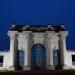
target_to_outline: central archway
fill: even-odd
[[[36,44],[32,46],[31,51],[31,63],[32,69],[45,69],[46,67],[46,47],[45,49],[44,45],[40,44]]]

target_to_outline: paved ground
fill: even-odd
[[[0,72],[0,75],[4,75],[2,74],[7,75],[24,75],[31,74],[29,75],[33,74],[32,75],[36,74],[39,75],[39,74],[43,74],[48,75],[46,74],[53,75],[63,75],[61,74],[65,75],[63,74],[68,75],[75,75],[75,70],[71,71],[70,70],[66,71],[57,70],[53,71],[49,71],[45,70],[41,71],[41,70],[36,71],[38,70],[34,70],[30,71],[20,71],[8,72]]]

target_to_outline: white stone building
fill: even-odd
[[[68,35],[68,31],[65,30],[64,25],[56,26],[49,25],[47,26],[42,26],[26,25],[15,25],[13,24],[10,31],[7,32],[9,33],[7,33],[10,39],[10,50],[4,52],[0,51],[0,70],[19,70],[19,69],[23,70],[40,69],[54,70],[57,69],[75,69],[75,52],[71,50],[67,50],[66,47],[66,38]]]

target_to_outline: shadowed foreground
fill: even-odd
[[[75,70],[64,70],[66,71],[58,70],[53,71],[41,70],[43,71],[39,70],[38,71],[36,70],[32,70],[30,71],[19,71],[7,72],[0,72],[0,75],[4,74],[5,75],[16,75],[14,74],[19,75],[32,74],[50,74],[54,75],[53,74],[55,75],[58,74],[56,75],[60,74],[58,75],[64,74],[68,75],[66,74],[75,75]]]

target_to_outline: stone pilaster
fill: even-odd
[[[50,49],[49,53],[50,51],[50,61],[49,68],[50,70],[54,70],[55,68],[54,69],[53,58],[53,52],[52,43],[52,39],[49,40],[50,45],[49,49]]]
[[[60,31],[59,38],[59,42],[60,46],[59,44],[60,48],[59,46],[60,52],[60,64],[62,69],[68,69],[68,67],[66,63],[66,37],[68,34],[68,32],[66,31]]]
[[[28,44],[28,40],[29,38],[30,37],[26,36],[25,43],[25,53],[24,62],[24,66],[23,70],[30,70],[29,62],[28,57],[29,59],[29,51],[28,46],[29,48]]]
[[[24,65],[23,70],[30,70],[29,59],[29,33],[31,32],[23,32],[24,40],[24,47],[25,51],[23,52],[25,52],[24,61]]]
[[[10,31],[9,30],[8,35],[10,38],[10,59],[9,70],[15,70],[15,65],[16,59],[15,61],[16,56],[15,58],[16,54],[15,56],[16,53],[15,53],[17,49],[17,34],[16,36],[17,32],[18,31]]]
[[[47,38],[48,44],[48,51],[47,56],[48,54],[47,58],[48,64],[48,69],[50,70],[54,70],[55,68],[53,62],[53,46],[52,37],[52,33],[54,32],[50,32],[49,34],[48,32],[48,40]]]

